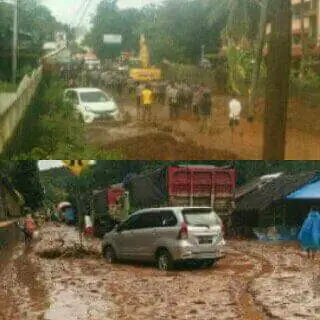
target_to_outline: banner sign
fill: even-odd
[[[121,44],[122,42],[122,37],[121,35],[109,34],[105,34],[103,38],[103,42],[106,44]]]

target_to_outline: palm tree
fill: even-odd
[[[289,97],[289,83],[290,77],[292,25],[291,22],[291,0],[271,0],[274,11],[271,17],[271,35],[268,48],[267,67],[266,103],[265,112],[264,137],[263,160],[284,160],[285,156],[287,108]]]
[[[251,93],[249,96],[248,121],[249,119],[250,123],[253,119],[254,111],[254,107],[257,96],[257,92],[259,84],[260,76],[260,72],[262,63],[263,55],[263,50],[265,45],[266,35],[266,29],[268,17],[268,11],[270,0],[261,0],[260,18],[259,31],[259,35],[257,48],[255,54],[254,65],[253,76],[252,80]]]
[[[210,4],[211,8],[210,21],[215,22],[222,18],[221,16],[226,17],[226,26],[223,34],[224,46],[226,50],[226,54],[228,59],[229,79],[229,86],[232,91],[240,92],[237,86],[237,78],[239,74],[245,74],[245,71],[240,66],[237,60],[237,51],[243,50],[242,44],[249,41],[243,41],[249,39],[254,40],[256,36],[256,29],[257,14],[260,8],[260,0],[248,0],[211,0]]]

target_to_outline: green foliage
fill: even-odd
[[[14,163],[14,168],[11,172],[12,181],[15,187],[23,196],[25,200],[25,205],[33,209],[37,209],[42,206],[44,198],[44,194],[42,186],[40,182],[39,171],[37,165],[37,161],[29,161],[21,160]]]
[[[11,83],[0,81],[0,92],[16,92],[17,89],[17,85]]]
[[[4,153],[4,157],[8,157],[11,159],[73,159],[79,158],[86,159],[122,159],[121,153],[108,153],[103,150],[88,146],[85,142],[85,129],[82,123],[75,118],[71,105],[63,101],[64,82],[50,73],[49,75],[44,75],[31,105],[28,109],[26,115],[17,132],[15,137],[11,140]]]
[[[92,21],[93,26],[90,33],[86,37],[85,44],[93,48],[98,54],[101,59],[103,59],[117,55],[121,51],[128,51],[139,52],[139,38],[141,33],[145,34],[150,52],[151,60],[153,64],[159,63],[164,59],[185,63],[198,62],[200,58],[201,45],[206,44],[206,49],[212,52],[218,52],[220,45],[220,32],[225,22],[223,18],[217,20],[209,23],[209,16],[208,3],[196,0],[169,0],[158,6],[152,5],[147,5],[140,9],[130,9],[120,10],[117,5],[117,1],[113,1],[103,0],[99,5],[95,16]],[[103,44],[103,34],[108,34],[109,32],[123,35],[123,43],[121,47],[110,46]]]
[[[36,66],[42,53],[42,47],[44,42],[54,40],[54,32],[64,29],[62,25],[56,21],[47,7],[42,5],[36,0],[21,0],[19,3],[19,50],[18,55],[19,59],[18,78],[20,82],[27,70]],[[6,1],[0,1],[0,79],[8,81],[11,80],[11,65],[12,43],[13,8],[13,4]]]
[[[215,83],[216,75],[217,75],[216,71],[209,70],[205,70],[201,69],[196,66],[192,65],[178,64],[173,64],[173,65],[162,67],[164,79],[181,81],[186,80],[190,81],[190,83],[199,83],[203,82],[206,85],[210,87],[214,87],[218,84]],[[219,85],[220,87],[220,82]]]

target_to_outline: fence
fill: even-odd
[[[38,67],[40,68],[34,70],[31,75],[25,75],[18,88],[16,93],[0,93],[0,153],[2,152],[8,140],[12,137],[20,122],[33,97],[41,79],[42,75],[43,66]],[[66,48],[60,48],[60,49],[45,56],[42,60],[45,60],[60,53],[60,52]]]

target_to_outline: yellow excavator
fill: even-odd
[[[150,57],[148,48],[146,42],[145,36],[142,34],[140,38],[140,60],[141,68],[134,68],[130,69],[130,78],[137,81],[149,81],[160,80],[161,78],[161,70],[154,67],[150,67]]]

